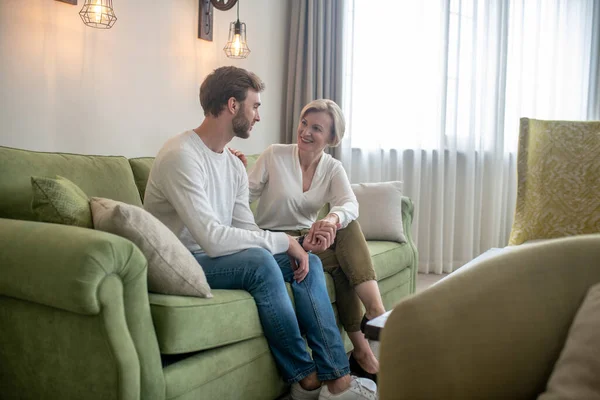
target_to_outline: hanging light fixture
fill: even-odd
[[[85,25],[96,28],[103,29],[109,29],[113,26],[117,19],[112,6],[112,0],[86,0],[79,14]]]
[[[228,58],[245,59],[249,55],[250,51],[246,39],[246,24],[239,21],[239,0],[237,2],[237,21],[230,24],[229,36],[228,41],[223,49]]]

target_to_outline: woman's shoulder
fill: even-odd
[[[343,164],[338,160],[329,154],[324,152],[323,156],[323,160],[325,165],[327,166],[327,170],[334,172],[341,170],[339,169],[343,170]]]
[[[286,153],[293,153],[297,145],[293,144],[271,144],[268,149],[275,154]]]
[[[265,154],[273,158],[287,158],[291,156],[295,153],[296,145],[292,144],[272,144],[265,150]]]

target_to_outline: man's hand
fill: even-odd
[[[309,266],[308,255],[296,239],[288,235],[289,247],[287,253],[290,259],[291,266],[294,271],[294,279],[299,283],[305,278],[309,271]]]
[[[240,159],[240,160],[247,169],[247,159],[245,155],[240,151],[235,149],[229,148],[228,148],[231,153]]]
[[[303,243],[304,250],[315,252],[321,252],[331,247],[335,239],[337,230],[340,226],[338,217],[334,214],[330,214],[321,220],[315,222],[311,227]]]
[[[302,246],[305,251],[315,253],[319,253],[327,249],[327,247],[325,247],[325,243],[318,242],[312,243],[308,242],[305,237],[305,239],[303,242]]]

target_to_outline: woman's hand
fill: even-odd
[[[329,214],[324,218],[315,222],[311,227],[303,243],[304,250],[315,252],[321,252],[329,248],[334,242],[336,235],[336,231],[340,228],[339,217],[335,214]]]
[[[309,271],[309,264],[308,255],[302,247],[294,237],[288,236],[289,243],[289,247],[287,253],[290,259],[291,266],[294,271],[294,279],[299,283],[305,278]]]
[[[247,167],[247,159],[245,155],[240,151],[235,149],[229,148],[228,148],[231,153],[240,159],[240,160],[243,164],[246,169]]]

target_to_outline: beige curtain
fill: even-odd
[[[291,0],[289,47],[287,85],[287,93],[284,125],[281,139],[282,143],[296,143],[296,130],[300,112],[305,104],[312,100],[319,98],[328,98],[334,100],[341,106],[343,77],[342,64],[343,25],[344,15],[343,11],[345,0]]]

